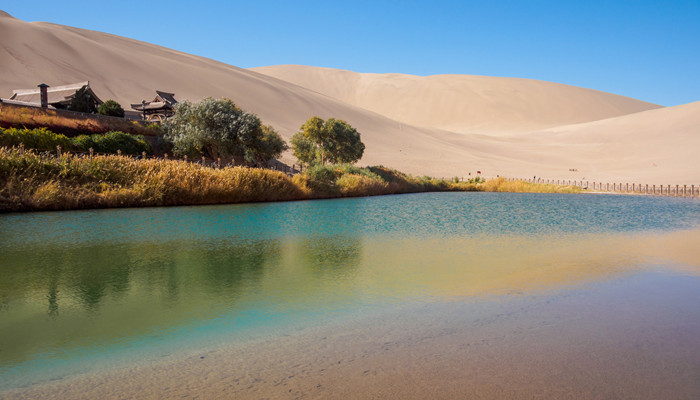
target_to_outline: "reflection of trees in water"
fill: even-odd
[[[83,249],[74,255],[74,261],[70,264],[65,265],[65,268],[74,270],[70,284],[85,307],[91,310],[95,310],[104,296],[109,293],[113,296],[126,292],[129,288],[132,265],[131,257],[119,248],[102,247],[95,249]]]
[[[58,274],[52,274],[49,278],[48,292],[47,296],[48,306],[48,314],[53,317],[58,316]]]
[[[115,294],[128,291],[131,267],[129,255],[124,254],[124,249],[101,246],[89,246],[87,247],[65,249],[61,247],[47,247],[35,249],[30,252],[19,252],[11,254],[2,265],[3,282],[0,289],[12,298],[29,296],[37,290],[44,291],[49,315],[55,316],[59,314],[61,300],[69,296],[79,300],[86,308],[94,310],[108,291]]]
[[[262,278],[265,264],[279,260],[280,254],[279,242],[271,240],[240,243],[222,244],[202,252],[199,261],[203,274],[204,286],[213,292],[220,294],[235,295],[240,290],[251,287]]]
[[[342,275],[352,273],[356,271],[360,263],[362,246],[361,240],[357,237],[351,236],[329,236],[327,237],[313,237],[305,239],[300,246],[302,255],[305,259],[311,271],[318,274],[335,274]]]
[[[144,244],[99,246],[88,246],[68,249],[58,248],[43,248],[30,252],[19,252],[9,255],[0,266],[0,303],[7,307],[12,299],[24,298],[41,293],[47,307],[47,314],[58,317],[62,302],[69,298],[77,300],[89,311],[96,311],[106,298],[117,299],[123,296],[136,284],[147,288],[152,293],[160,293],[164,301],[172,303],[177,302],[181,292],[196,287],[202,287],[204,291],[229,296],[253,285],[262,277],[264,265],[272,259],[280,257],[279,244],[273,241],[256,241],[244,243],[220,243],[216,245],[209,243],[181,243],[161,245]]]

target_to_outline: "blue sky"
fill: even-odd
[[[360,72],[395,72],[421,75],[444,74],[468,74],[527,78],[558,82],[616,93],[668,106],[700,100],[700,1],[636,1],[620,0],[598,1],[498,1],[379,1],[186,1],[62,1],[0,0],[0,9],[26,21],[43,21],[112,33],[211,58],[244,68],[280,64],[298,64],[347,69]]]

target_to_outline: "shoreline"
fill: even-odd
[[[171,354],[171,360],[144,363],[107,371],[99,371],[3,392],[3,399],[54,398],[71,399],[136,397],[141,398],[185,397],[210,398],[295,398],[308,396],[316,398],[424,398],[428,397],[451,398],[471,395],[482,398],[514,397],[518,398],[603,397],[624,392],[625,397],[655,398],[673,388],[675,393],[690,398],[700,390],[693,382],[693,367],[678,375],[678,368],[700,355],[695,349],[700,325],[690,320],[680,321],[673,316],[695,313],[692,302],[679,302],[698,296],[693,286],[674,292],[677,283],[687,281],[687,276],[657,272],[649,272],[609,281],[587,284],[551,293],[409,305],[382,312],[258,339]],[[682,325],[670,342],[664,335],[668,324]],[[658,312],[685,304],[671,316]],[[645,303],[630,314],[626,304]],[[662,300],[670,295],[674,297],[673,301]],[[653,314],[655,323],[648,322]]]
[[[211,168],[188,162],[151,159],[137,160],[123,156],[105,156],[83,157],[66,154],[59,158],[43,157],[35,152],[0,147],[0,213],[39,211],[139,207],[150,206],[180,206],[226,204],[359,197],[395,194],[460,191],[578,193],[582,190],[573,186],[560,187],[552,185],[510,181],[500,178],[487,181],[479,180],[464,181],[435,179],[430,177],[416,177],[382,166],[360,168],[347,164],[318,166],[305,173],[290,176],[280,171],[242,167]]]

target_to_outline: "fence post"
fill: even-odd
[[[146,153],[144,150],[142,153],[142,157],[145,161],[146,157]]]
[[[691,185],[691,189],[692,197],[696,196],[695,195],[695,190],[694,185]]]
[[[57,157],[60,161],[61,159],[61,147],[62,146],[58,145],[56,147],[57,155]]]
[[[93,158],[94,149],[91,147],[87,150],[89,150],[90,158]]]
[[[679,185],[676,185],[675,196],[679,196]]]
[[[167,161],[168,161],[168,155],[167,151],[164,155],[164,160]]]
[[[120,156],[121,156],[121,152],[122,154],[121,150],[118,149],[117,151],[117,155]]]
[[[683,188],[683,196],[686,197],[686,186],[684,183]]]
[[[20,155],[23,155],[24,151],[24,144],[22,143],[19,144],[19,149]]]
[[[219,168],[220,170],[221,166],[221,161],[220,163],[221,158],[219,157],[217,157],[217,168]]]

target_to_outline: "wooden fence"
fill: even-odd
[[[690,185],[686,184],[666,185],[631,183],[607,183],[591,181],[535,178],[524,179],[516,178],[503,178],[510,181],[522,181],[532,183],[547,184],[569,186],[576,186],[591,192],[656,195],[686,197],[693,197],[700,196],[700,185]]]

